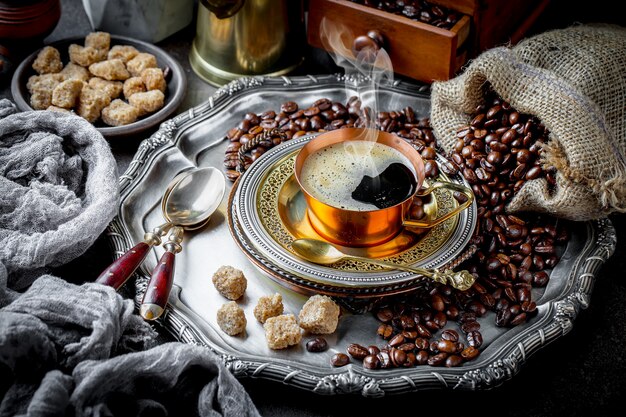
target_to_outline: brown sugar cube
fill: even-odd
[[[70,62],[59,72],[67,79],[75,79],[80,80],[86,82],[90,79],[90,75],[89,71],[85,68],[81,66],[75,64]]]
[[[104,91],[112,100],[118,98],[122,92],[123,88],[123,83],[119,81],[110,81],[102,79],[97,77],[94,77],[89,80],[89,85],[94,88],[100,90]]]
[[[299,343],[302,337],[301,330],[293,314],[288,314],[268,318],[263,326],[265,331],[266,341],[270,349],[283,349]]]
[[[66,79],[63,74],[57,73],[55,74],[34,75],[28,78],[27,85],[28,91],[32,93],[36,88],[42,88],[49,89],[51,94],[54,87]]]
[[[55,47],[46,46],[39,52],[37,56],[32,65],[32,68],[39,74],[58,73],[63,67],[61,60],[59,51]]]
[[[31,94],[30,99],[30,104],[33,109],[38,110],[43,110],[52,105],[52,97],[54,88],[64,80],[63,74],[44,74],[40,76],[31,76],[27,83],[27,88]]]
[[[147,90],[159,90],[164,93],[166,88],[166,83],[163,72],[160,68],[148,68],[143,70],[141,74],[141,79],[142,79]]]
[[[31,94],[35,86],[39,81],[41,77],[37,75],[32,75],[34,76],[30,76],[28,80],[26,85],[27,89]]]
[[[125,64],[132,76],[140,76],[143,71],[147,68],[157,68],[157,61],[155,56],[151,54],[147,53],[139,53]]]
[[[102,91],[97,90],[87,85],[86,84],[81,91],[76,109],[77,114],[92,123],[96,121],[100,116],[103,108],[109,105],[110,99],[108,95]]]
[[[70,61],[80,66],[87,67],[99,61],[99,56],[98,52],[95,48],[89,47],[85,47],[75,44],[70,45],[68,50],[70,59]]]
[[[87,47],[91,47],[95,49],[104,50],[108,52],[110,48],[110,44],[111,38],[109,33],[100,31],[98,32],[92,32],[86,35],[84,45]]]
[[[152,113],[163,107],[164,103],[164,95],[161,91],[157,90],[151,90],[153,91],[148,91],[134,94],[128,99],[129,103],[139,109],[140,116],[150,113]]]
[[[29,102],[31,107],[35,110],[43,110],[50,106],[52,102],[52,93],[41,90],[36,90],[31,94]]]
[[[89,67],[89,71],[94,75],[101,78],[108,80],[125,80],[129,78],[130,74],[127,70],[124,64],[121,60],[117,59],[113,59],[91,64]]]
[[[52,111],[63,113],[74,113],[69,109],[63,108],[52,105],[45,110]]]
[[[232,300],[236,300],[242,297],[247,287],[247,280],[242,271],[231,266],[226,265],[221,267],[212,275],[212,282],[219,293],[226,298]],[[134,94],[131,98],[135,97],[138,94]]]
[[[228,335],[233,336],[242,333],[245,329],[247,322],[244,311],[239,307],[235,301],[231,301],[222,305],[217,312],[217,322],[220,328]]]
[[[136,56],[139,52],[135,47],[128,45],[114,45],[109,51],[107,57],[109,59],[118,59],[122,60],[126,64],[130,60]]]
[[[300,322],[300,327],[313,334],[329,334],[334,332],[337,326],[340,312],[340,308],[330,297],[323,295],[314,295],[308,299],[301,309],[298,318]]]
[[[271,296],[264,296],[260,297],[258,302],[254,309],[254,315],[257,320],[261,323],[265,323],[268,318],[277,316],[283,314],[284,307],[282,301],[282,297],[280,293],[276,293]]]
[[[124,98],[129,99],[133,94],[146,91],[146,88],[141,77],[131,77],[125,81],[123,86]]]
[[[120,126],[129,124],[135,122],[138,117],[138,110],[133,106],[120,99],[116,99],[111,102],[111,104],[102,110],[101,117],[103,122],[110,126]]]
[[[54,106],[69,109],[74,108],[84,84],[83,81],[73,79],[69,79],[60,83],[54,88],[51,101]]]
[[[106,61],[110,46],[110,34],[106,32],[93,32],[88,34],[85,38],[85,46],[95,48],[97,55],[97,62],[105,60]]]

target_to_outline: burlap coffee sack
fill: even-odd
[[[484,52],[471,62],[460,76],[448,81],[432,83],[431,123],[438,139],[447,152],[454,146],[456,130],[469,125],[470,115],[483,100],[484,91],[490,85],[496,93],[520,112],[535,115],[550,130],[550,139],[541,152],[543,167],[554,166],[557,170],[557,185],[551,190],[545,178],[528,181],[507,206],[507,211],[531,211],[544,212],[572,220],[588,220],[604,217],[613,212],[626,212],[626,28],[613,25],[582,25],[560,30],[554,30],[528,38],[514,47],[498,47]]]

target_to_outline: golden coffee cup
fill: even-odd
[[[422,189],[425,178],[424,163],[420,154],[416,149],[400,137],[386,132],[365,128],[344,128],[320,134],[305,145],[299,152],[295,161],[294,174],[306,201],[308,216],[312,226],[321,236],[329,241],[343,246],[360,247],[375,246],[391,240],[405,227],[426,229],[436,226],[456,215],[471,205],[474,198],[472,190],[466,186],[449,182],[437,181]],[[313,196],[304,185],[301,177],[303,164],[309,156],[319,150],[337,143],[364,140],[370,140],[392,147],[408,158],[417,177],[414,192],[401,202],[389,207],[364,211],[346,209],[333,206],[321,201]],[[438,188],[444,188],[462,193],[468,198],[453,210],[431,220],[410,219],[408,215],[414,197],[428,195]]]

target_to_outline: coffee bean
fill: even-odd
[[[546,286],[549,280],[549,275],[544,271],[539,271],[533,274],[533,285],[537,287],[542,287]]]
[[[348,354],[354,358],[359,360],[363,360],[369,353],[366,347],[354,343],[349,345],[348,344],[347,350]]]
[[[500,105],[496,105],[492,107],[487,111],[486,116],[489,119],[493,119],[499,116],[501,112],[502,108]]]
[[[240,173],[236,171],[231,169],[227,169],[225,172],[226,177],[231,181],[236,181],[239,177],[241,175]]]
[[[415,338],[415,343],[416,349],[426,350],[429,346],[429,342],[428,339],[419,337],[421,338]]]
[[[381,368],[389,368],[393,366],[391,358],[389,354],[389,352],[381,350],[377,355],[379,362]]]
[[[407,352],[406,353],[406,359],[404,363],[401,365],[404,367],[413,367],[417,365],[417,361],[415,353],[414,353],[411,351]]]
[[[296,112],[298,109],[298,104],[292,101],[289,101],[284,103],[281,106],[281,111],[288,114]]]
[[[380,361],[377,355],[367,355],[367,356],[363,358],[363,367],[367,369],[376,369],[380,367]]]
[[[452,341],[443,339],[437,342],[437,348],[439,352],[454,353],[456,350],[456,343]]]
[[[393,364],[397,367],[402,366],[406,360],[407,358],[407,353],[402,350],[396,349],[392,349],[390,352],[391,360]]]
[[[275,111],[271,110],[270,110],[263,112],[260,116],[260,117],[262,120],[269,119],[273,119],[277,116],[276,115]]]
[[[437,330],[442,328],[446,326],[447,322],[447,317],[445,313],[443,312],[437,312],[434,316],[432,321],[436,324],[438,328]]]
[[[401,334],[397,334],[391,338],[388,344],[394,347],[399,345],[405,342],[405,339],[403,335]]]
[[[393,312],[388,308],[384,308],[379,310],[378,310],[376,314],[378,320],[384,323],[389,323],[393,317]]]
[[[483,341],[482,334],[477,330],[475,330],[475,331],[468,332],[466,336],[468,343],[468,345],[475,348],[480,348],[483,343]]]
[[[418,336],[418,334],[416,330],[403,330],[401,334],[406,338],[404,339],[416,339]]]
[[[508,129],[502,136],[501,140],[503,144],[510,144],[517,136],[517,132],[513,129]]]
[[[478,348],[471,346],[467,346],[461,353],[461,357],[466,360],[468,361],[474,359],[478,356],[479,356],[480,352]]]
[[[443,331],[441,335],[442,339],[451,341],[452,342],[457,342],[459,338],[458,332],[455,332],[457,331],[450,329],[448,329]]]
[[[393,332],[393,327],[387,324],[381,324],[379,327],[377,332],[379,336],[380,336],[384,339],[388,339],[392,336]]]
[[[533,313],[537,310],[537,306],[535,302],[531,300],[525,300],[521,305],[521,310],[524,312],[529,313]]]
[[[397,349],[407,352],[413,351],[415,348],[416,347],[414,343],[408,342],[409,343],[404,343],[398,346],[397,345]]]
[[[440,326],[433,320],[428,320],[423,323],[423,324],[427,329],[434,333],[435,332],[437,332],[440,328]]]
[[[260,127],[264,129],[272,129],[278,127],[278,123],[275,120],[265,119],[260,122]]]
[[[512,326],[516,326],[526,322],[527,316],[525,312],[522,312],[517,315],[510,321],[510,325]]]
[[[307,341],[306,346],[307,351],[312,352],[323,352],[323,351],[327,350],[328,346],[327,342],[324,338],[320,337],[318,337]]]
[[[445,362],[448,356],[448,354],[443,352],[441,353],[435,354],[429,357],[427,361],[428,365],[433,366],[442,366]]]
[[[487,310],[483,304],[479,301],[477,300],[473,300],[467,304],[466,309],[470,311],[475,313],[476,317],[481,317],[485,314]]]
[[[341,367],[347,365],[350,361],[349,357],[345,354],[341,353],[337,353],[331,357],[331,365],[335,367]]]
[[[458,317],[460,312],[458,308],[455,306],[448,306],[448,307],[445,312],[446,315],[449,320],[456,320]]]
[[[368,353],[371,355],[377,355],[379,352],[380,354],[380,349],[375,345],[371,345],[367,347]]]
[[[431,304],[432,308],[439,312],[443,312],[445,308],[445,304],[442,297],[438,294],[433,294],[431,297]]]
[[[422,365],[424,365],[428,363],[429,355],[427,351],[425,350],[420,350],[420,351],[416,353],[416,360],[417,364]]]
[[[417,331],[421,338],[422,337],[428,339],[432,337],[432,333],[423,325],[422,324],[418,324],[417,323],[416,328]]]
[[[480,324],[476,321],[469,321],[467,322],[466,322],[461,325],[461,330],[462,328],[463,332],[468,333],[479,330],[480,328]]]
[[[445,365],[447,367],[456,367],[461,365],[463,361],[462,357],[458,355],[450,355],[450,356],[446,358]]]
[[[499,327],[504,327],[508,325],[511,319],[511,315],[509,310],[507,309],[502,309],[497,311],[496,316],[495,324]]]

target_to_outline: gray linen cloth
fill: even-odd
[[[0,100],[0,416],[166,416],[170,415],[199,416],[259,416],[258,411],[241,385],[223,365],[218,356],[206,348],[175,342],[157,345],[157,333],[135,313],[132,300],[124,298],[109,287],[94,283],[76,285],[38,271],[48,266],[62,265],[83,253],[103,231],[116,212],[118,201],[117,180],[116,165],[106,142],[96,130],[81,119],[48,112],[17,113],[9,100]]]
[[[90,123],[78,116],[56,112],[38,111],[17,113],[12,103],[5,99],[0,101],[0,206],[0,260],[9,272],[9,287],[19,290],[26,288],[45,268],[62,265],[82,254],[98,237],[116,213],[119,194],[117,184],[117,166],[108,144],[101,135]]]

